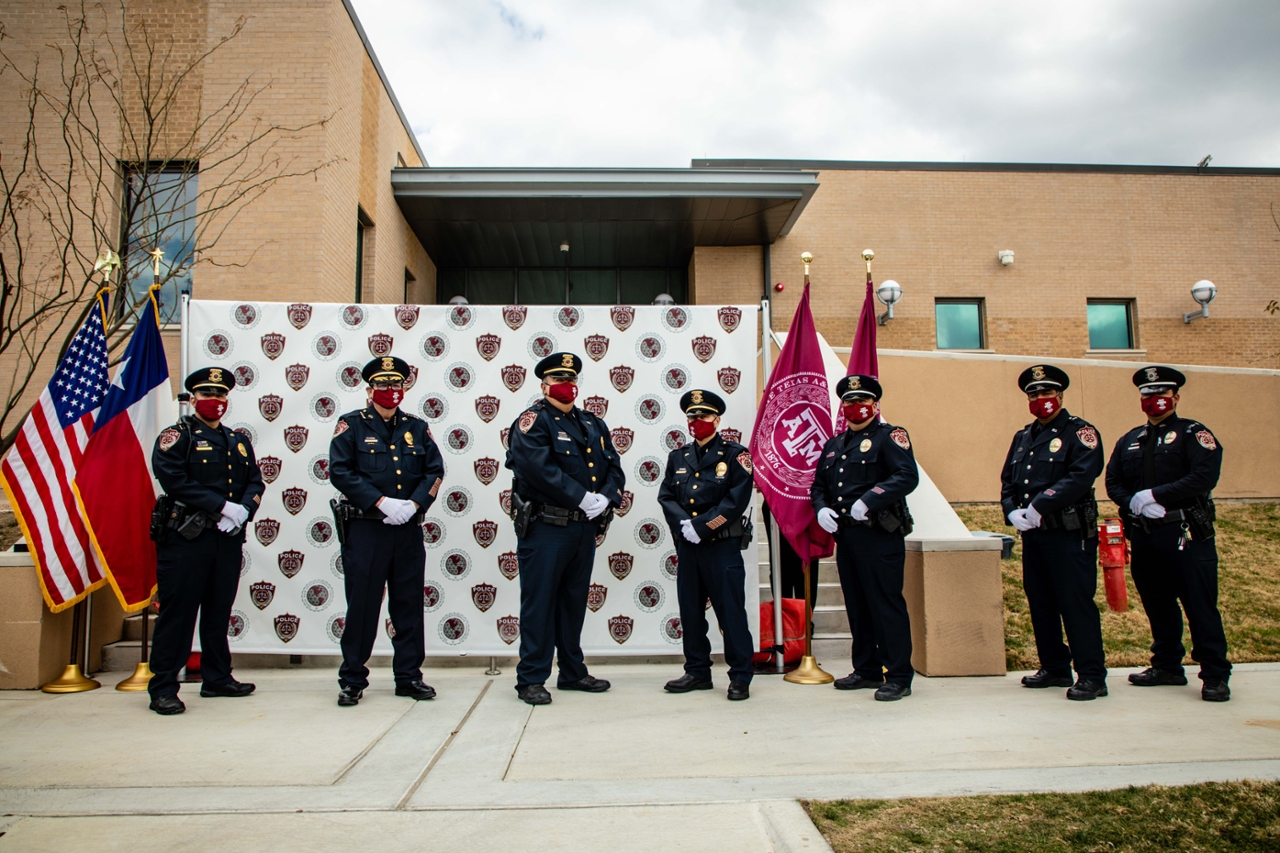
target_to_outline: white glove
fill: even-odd
[[[580,503],[580,508],[587,516],[589,520],[595,519],[606,511],[609,506],[609,500],[602,495],[594,492],[588,492]]]
[[[1130,502],[1129,506],[1131,514],[1136,516],[1143,514],[1144,508],[1151,504],[1155,503],[1152,489],[1145,489],[1134,494]]]
[[[817,519],[820,527],[827,532],[833,534],[837,533],[838,529],[838,513],[828,507],[824,507],[817,512]]]
[[[1020,509],[1016,509],[1008,514],[1008,519],[1013,526],[1020,532],[1025,532],[1033,527],[1026,518],[1026,510]]]
[[[686,540],[693,544],[700,544],[700,538],[695,531],[693,527],[693,523],[691,519],[686,519],[681,521],[682,534]]]
[[[856,501],[851,510],[851,517],[856,521],[865,521],[868,517],[869,507],[860,499]]]
[[[1029,526],[1028,529],[1033,529],[1039,527],[1042,522],[1042,515],[1036,510],[1033,504],[1028,506],[1024,513],[1024,518]]]
[[[412,501],[389,497],[385,497],[379,502],[379,507],[384,514],[383,524],[395,526],[402,525],[412,518],[416,511],[416,506]]]
[[[233,503],[228,501],[222,507],[220,512],[224,519],[230,521],[233,529],[244,525],[248,518],[249,514],[248,509],[242,505],[237,503]]]
[[[231,533],[237,529],[237,526],[230,518],[223,517],[218,520],[217,529],[224,533]]]
[[[1153,501],[1142,508],[1141,515],[1152,519],[1163,518],[1166,514],[1166,509],[1160,504]]]

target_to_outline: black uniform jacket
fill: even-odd
[[[670,452],[658,497],[668,524],[676,541],[681,541],[680,525],[683,520],[692,519],[695,532],[703,541],[742,517],[746,512],[752,496],[753,479],[750,455],[746,447],[716,435],[700,450],[694,441]]]
[[[1034,421],[1015,434],[1002,471],[1001,501],[1006,523],[1012,510],[1027,508],[1033,503],[1041,515],[1053,513],[1085,500],[1103,468],[1104,460],[1100,435],[1094,426],[1062,409],[1056,417],[1037,431],[1038,421]]]
[[[1175,413],[1154,427],[1145,424],[1127,432],[1116,444],[1107,466],[1105,482],[1108,496],[1118,505],[1127,517],[1132,496],[1143,489],[1152,488],[1155,500],[1167,509],[1183,509],[1192,505],[1196,497],[1205,495],[1216,486],[1220,475],[1223,450],[1216,438],[1207,427],[1196,421],[1181,418]],[[1146,483],[1144,473],[1144,443],[1153,440],[1152,456],[1154,477]]]
[[[356,507],[368,512],[383,496],[413,500],[424,513],[435,500],[444,475],[443,460],[426,422],[398,409],[389,421],[384,421],[371,403],[364,409],[346,413],[337,420],[329,451],[331,483]]]
[[[919,473],[907,431],[903,428],[877,421],[860,431],[848,429],[826,441],[816,468],[811,497],[815,512],[827,507],[842,515],[850,515],[855,501],[862,500],[871,515],[902,500],[916,488],[919,482]]]
[[[194,416],[185,416],[177,424],[162,431],[157,438],[152,455],[152,471],[165,493],[192,508],[202,510],[216,518],[226,502],[239,503],[246,507],[252,520],[260,504],[265,488],[250,439],[221,424],[215,430]]]
[[[609,429],[603,420],[575,406],[570,413],[563,413],[543,399],[536,402],[518,417],[511,427],[505,466],[515,473],[521,498],[565,509],[578,509],[587,492],[594,491],[606,497],[614,507],[621,506],[625,479],[619,456],[612,442]]]

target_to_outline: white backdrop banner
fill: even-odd
[[[692,386],[718,390],[728,403],[722,431],[736,440],[749,436],[755,413],[758,306],[420,306],[256,303],[192,300],[187,321],[188,370],[220,364],[233,370],[238,384],[224,422],[251,437],[268,487],[246,542],[240,587],[229,628],[233,651],[336,655],[345,620],[342,561],[329,507],[328,448],[337,416],[366,405],[361,369],[370,358],[394,353],[416,368],[403,408],[427,420],[446,464],[445,482],[423,526],[427,562],[424,595],[426,645],[429,655],[514,655],[518,649],[520,593],[514,529],[507,515],[512,474],[504,468],[505,438],[514,419],[540,395],[532,365],[554,350],[572,351],[584,358],[579,403],[607,420],[626,473],[626,501],[597,550],[582,641],[587,654],[679,654],[681,633],[675,584],[676,550],[656,498],[668,452],[688,440],[678,397]],[[745,552],[747,606],[753,637],[758,637],[758,578],[755,547]],[[391,628],[384,605],[377,653],[388,653]],[[712,614],[712,645],[723,648]]]

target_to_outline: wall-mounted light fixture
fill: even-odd
[[[1186,313],[1183,316],[1184,324],[1190,324],[1195,318],[1209,318],[1209,305],[1216,297],[1217,286],[1209,280],[1200,280],[1191,287],[1191,297],[1202,306],[1199,311]]]
[[[1014,261],[1014,252],[1011,250],[1002,250],[998,252],[998,258],[1001,264],[1005,266],[1013,265]]]
[[[877,321],[880,326],[886,325],[888,320],[894,317],[894,306],[902,298],[902,288],[896,281],[886,280],[879,285],[875,292],[877,300],[888,307],[885,314],[879,316]]]

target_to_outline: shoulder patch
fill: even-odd
[[[1196,433],[1196,439],[1199,444],[1205,448],[1212,451],[1217,449],[1215,437],[1207,430],[1202,430]]]
[[[336,437],[347,431],[350,427],[349,423],[343,419],[339,419],[335,425],[333,436]]]
[[[181,434],[178,429],[170,427],[162,431],[158,438],[158,445],[161,451],[167,451],[175,445],[179,439]]]
[[[749,473],[753,473],[752,461],[749,452],[741,452],[736,458],[743,469]]]
[[[1091,450],[1097,448],[1099,443],[1099,437],[1095,428],[1091,426],[1086,426],[1076,431],[1077,437],[1082,444]]]
[[[537,420],[538,412],[530,410],[522,414],[518,422],[518,428],[523,433],[527,433]]]
[[[903,428],[899,427],[894,429],[890,433],[890,437],[893,442],[905,450],[910,449],[911,445],[907,431]]]

